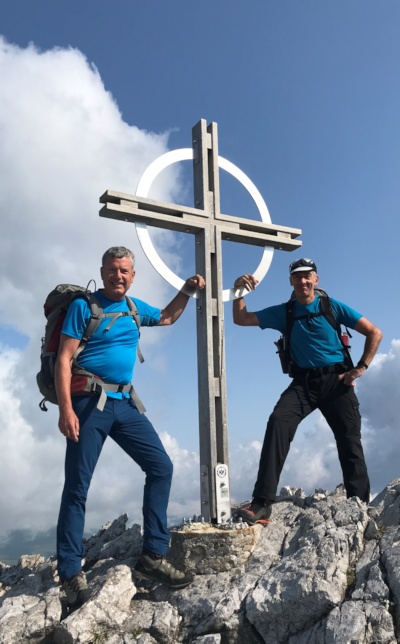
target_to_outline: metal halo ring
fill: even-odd
[[[161,171],[176,162],[193,159],[193,148],[183,148],[168,152],[160,156],[147,167],[139,181],[136,192],[136,196],[148,197],[152,183]],[[163,261],[158,254],[151,240],[147,225],[139,222],[135,222],[137,233],[142,249],[152,265],[164,279],[179,291],[183,288],[185,281],[173,272]],[[266,204],[260,192],[247,175],[231,162],[218,155],[218,166],[238,180],[249,193],[256,205],[262,221],[266,223],[271,223],[270,215]],[[265,246],[261,260],[253,275],[260,283],[267,273],[271,264],[274,251],[273,247]],[[245,295],[249,292],[246,288],[238,289],[230,288],[223,290],[223,301],[229,301]],[[191,297],[199,297],[196,290]]]

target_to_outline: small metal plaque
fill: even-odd
[[[215,468],[216,501],[217,519],[217,523],[225,523],[230,519],[231,515],[230,490],[229,487],[229,473],[227,464],[218,463]]]

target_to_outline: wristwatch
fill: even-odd
[[[368,366],[365,361],[361,360],[359,360],[357,364],[357,367],[365,367],[363,368],[368,369]]]

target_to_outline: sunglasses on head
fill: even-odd
[[[317,271],[316,265],[313,260],[306,258],[302,258],[291,263],[289,267],[289,270],[290,274],[302,268],[312,271]]]

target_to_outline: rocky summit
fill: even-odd
[[[183,590],[173,591],[154,582],[138,582],[131,574],[141,549],[141,531],[139,526],[127,527],[127,516],[123,515],[105,526],[85,543],[86,553],[85,568],[92,598],[77,610],[69,612],[57,578],[55,560],[37,556],[22,556],[16,566],[0,565],[0,644],[151,644],[155,643],[238,644],[393,644],[400,640],[400,478],[391,483],[367,506],[356,498],[346,499],[341,485],[331,495],[320,489],[310,496],[295,488],[283,488],[274,506],[269,527],[250,527],[243,524],[212,526],[192,521],[172,529],[171,556],[176,566],[185,565],[196,574],[194,582]]]

